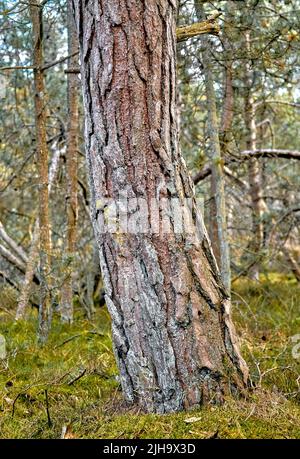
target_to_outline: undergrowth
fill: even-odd
[[[300,359],[292,356],[292,336],[300,333],[299,294],[300,288],[293,280],[277,274],[271,274],[258,284],[243,280],[235,283],[232,298],[234,319],[241,342],[243,355],[249,364],[252,388],[246,401],[227,399],[222,407],[211,406],[189,412],[166,415],[146,415],[125,407],[123,402],[111,343],[109,317],[105,308],[98,309],[92,322],[86,320],[81,310],[76,310],[75,322],[71,325],[61,324],[58,318],[54,317],[49,341],[45,347],[39,348],[36,341],[37,313],[33,309],[24,321],[14,322],[14,302],[11,295],[9,302],[6,295],[0,295],[0,333],[5,337],[7,346],[7,358],[0,360],[0,438],[60,438],[63,430],[66,438],[294,438],[300,438]]]

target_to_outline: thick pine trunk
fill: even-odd
[[[86,125],[85,129],[86,151],[93,207],[92,214],[100,255],[100,262],[106,290],[106,301],[112,320],[113,343],[124,394],[127,401],[136,402],[145,410],[160,413],[181,410],[212,400],[221,401],[225,393],[236,392],[244,388],[247,378],[247,368],[240,354],[236,336],[230,317],[229,300],[222,285],[207,235],[195,203],[192,184],[179,151],[176,118],[176,36],[175,29],[176,7],[175,1],[146,0],[107,1],[97,0],[74,0],[81,50],[81,65]],[[170,233],[147,231],[136,233],[103,230],[103,203],[106,198],[119,199],[120,195],[143,199],[150,205],[151,200],[175,197],[188,214],[187,198],[192,201],[191,217],[197,228],[194,234],[175,232],[176,223],[168,213],[160,212]],[[132,207],[130,217],[139,209]]]

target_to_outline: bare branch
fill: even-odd
[[[2,245],[0,243],[0,255],[17,268],[23,273],[25,273],[26,267],[25,263],[23,261],[13,254],[7,249]]]
[[[224,167],[232,163],[242,162],[251,158],[252,157],[258,157],[256,158],[265,157],[291,159],[300,160],[300,151],[293,150],[275,149],[259,149],[255,150],[245,150],[241,152],[241,156],[237,158],[232,157],[224,159]],[[193,180],[195,185],[206,178],[211,174],[211,170],[208,164],[205,164],[203,168],[194,175]]]
[[[18,245],[7,233],[1,221],[0,222],[0,239],[2,239],[10,248],[20,259],[20,260],[26,264],[28,262],[28,258],[27,255],[23,249],[23,248]]]
[[[41,70],[44,71],[56,65],[64,62],[72,57],[73,57],[79,54],[79,52],[76,52],[70,55],[66,56],[65,56],[57,60],[50,63],[46,63],[42,68]],[[0,71],[13,70],[34,70],[36,67],[33,65],[24,66],[20,65],[21,66],[8,66],[0,67]],[[73,73],[77,73],[77,70]],[[79,69],[78,72],[79,74]]]
[[[216,35],[220,32],[220,28],[216,20],[222,13],[218,12],[206,20],[205,21],[197,22],[193,24],[186,26],[178,27],[176,30],[177,42],[181,42],[193,37],[203,34],[212,34]]]
[[[243,156],[256,157],[272,157],[289,159],[293,159],[300,160],[300,151],[293,150],[277,149],[257,149],[255,150],[246,150],[241,152],[242,157]]]

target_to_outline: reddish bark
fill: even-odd
[[[196,406],[209,400],[221,401],[225,393],[234,392],[244,388],[247,378],[247,368],[240,355],[235,332],[230,318],[228,298],[222,285],[207,235],[195,203],[192,184],[179,151],[176,118],[176,31],[175,27],[176,5],[174,1],[147,0],[106,1],[98,0],[74,0],[81,50],[81,65],[86,123],[86,149],[93,209],[92,214],[100,255],[100,260],[106,291],[106,301],[112,320],[113,342],[123,390],[126,400],[136,402],[147,411],[168,412]],[[176,197],[187,212],[186,197],[192,200],[192,217],[198,228],[193,235],[175,232],[172,217],[164,216],[170,227],[170,234],[103,232],[102,203],[104,198],[118,199],[123,192],[130,198],[143,198],[149,203],[151,198]]]

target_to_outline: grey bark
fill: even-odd
[[[39,238],[40,234],[39,227],[39,221],[38,218],[35,222],[31,244],[29,252],[28,260],[26,266],[25,275],[19,299],[16,314],[16,321],[24,317],[29,302],[32,282],[36,268],[38,263],[39,249]],[[60,155],[60,150],[57,148],[54,152],[53,156],[49,170],[48,187],[49,196],[50,195],[52,186],[54,182],[57,175],[59,163]]]
[[[39,176],[39,231],[40,235],[39,239],[40,243],[39,251],[40,257],[40,277],[41,281],[40,290],[40,304],[39,313],[38,340],[40,344],[44,344],[47,339],[50,327],[51,317],[51,274],[51,242],[49,216],[48,174],[48,152],[46,126],[46,111],[45,88],[43,67],[44,63],[43,52],[43,9],[44,3],[37,0],[33,3],[29,3],[29,8],[30,18],[32,25],[33,42],[34,84],[35,124],[37,143],[37,157]]]
[[[1,221],[0,222],[0,239],[2,239],[18,257],[22,262],[27,263],[28,259],[26,252],[9,236],[4,227]]]
[[[240,354],[237,338],[230,316],[230,301],[222,284],[206,231],[195,203],[193,186],[179,151],[176,118],[176,64],[175,60],[176,36],[176,2],[170,1],[151,0],[144,2],[133,0],[106,2],[102,0],[74,0],[79,35],[85,116],[85,132],[86,152],[92,203],[92,217],[100,255],[100,261],[106,294],[106,302],[111,316],[114,349],[124,395],[128,402],[136,402],[147,411],[162,413],[181,410],[213,400],[222,401],[225,393],[242,391],[247,381],[248,368]],[[141,197],[148,201],[152,198],[173,196],[178,198],[183,208],[188,212],[186,197],[192,201],[192,218],[197,228],[193,235],[175,233],[173,218],[165,216],[170,226],[169,234],[147,232],[138,234],[103,231],[102,213],[99,204],[105,198],[118,199],[123,192],[130,198]]]
[[[25,272],[25,266],[26,266],[23,260],[22,260],[16,255],[10,251],[4,246],[0,244],[0,255],[22,272]]]
[[[246,142],[246,148],[250,153],[250,158],[248,163],[249,185],[249,189],[252,207],[252,226],[253,238],[249,245],[248,249],[252,252],[252,258],[259,260],[258,255],[262,248],[263,240],[263,234],[264,230],[263,225],[263,214],[265,207],[264,201],[262,197],[262,180],[261,171],[258,159],[255,156],[251,157],[251,152],[255,152],[257,148],[257,140],[256,117],[252,85],[253,77],[253,73],[251,68],[251,64],[248,57],[245,66],[245,83],[246,87],[245,100],[245,112]],[[259,280],[260,261],[255,261],[251,266],[248,276],[254,280]],[[251,42],[250,31],[245,31],[245,44],[248,55],[250,55],[251,49]]]

